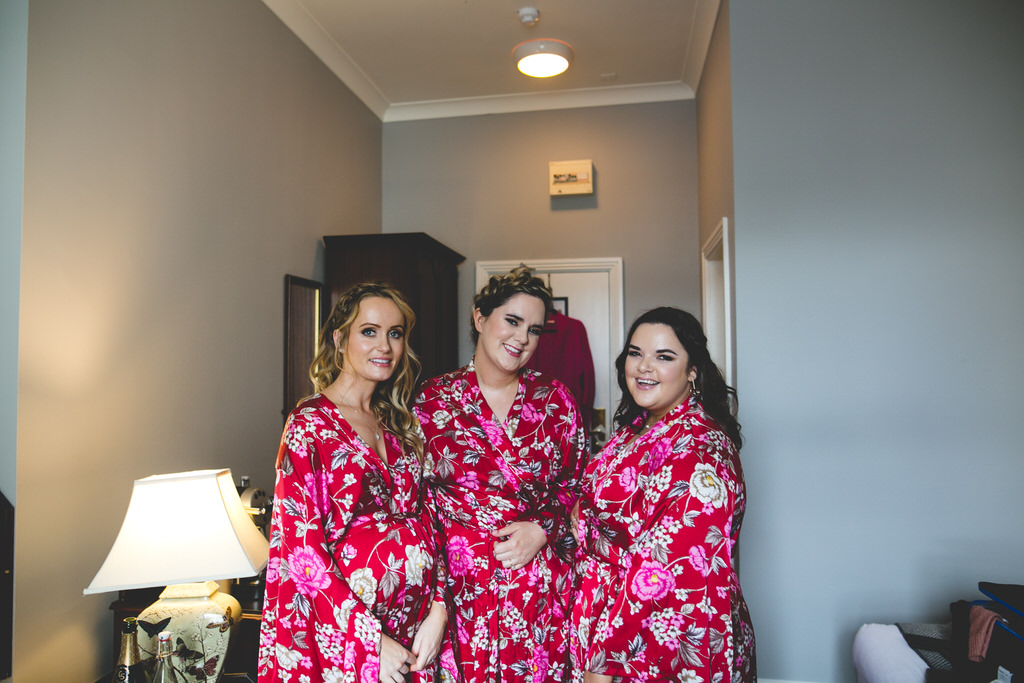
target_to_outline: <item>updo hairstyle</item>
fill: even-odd
[[[474,298],[473,302],[475,310],[479,310],[484,317],[490,316],[495,309],[503,305],[516,294],[526,294],[540,299],[544,304],[545,318],[552,312],[552,293],[542,279],[533,275],[531,269],[523,263],[508,273],[490,276],[488,282]],[[472,343],[476,345],[479,338],[472,316],[470,322]]]

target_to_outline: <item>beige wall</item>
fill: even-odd
[[[725,216],[734,224],[732,118],[729,49],[729,0],[723,0],[706,60],[697,95],[699,218],[701,246]]]
[[[471,355],[468,329],[477,260],[622,256],[624,264],[626,325],[643,310],[658,305],[677,305],[700,314],[700,283],[697,215],[696,110],[694,101],[677,102],[384,124],[384,232],[426,232],[467,257],[460,269],[460,358],[465,363]],[[592,197],[549,197],[547,181],[548,161],[588,159],[595,161],[596,191]]]
[[[283,275],[316,276],[317,241],[322,234],[380,231],[381,124],[261,3],[236,0],[212,3],[48,2],[30,7],[24,218],[21,291],[15,676],[16,681],[92,681],[110,666],[111,595],[82,597],[81,592],[98,569],[117,532],[135,478],[163,472],[224,466],[266,488],[273,485],[272,464],[281,427]],[[185,508],[153,520],[153,530],[192,523]]]

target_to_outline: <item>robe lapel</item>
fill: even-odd
[[[344,418],[336,406],[331,403],[331,411],[340,431],[355,450],[365,458],[368,462],[373,463],[374,469],[380,471],[389,490],[394,486],[393,477],[389,466],[374,449],[368,446],[357,433],[354,428]],[[395,455],[388,447],[388,440],[385,436],[382,440],[384,444],[385,452],[388,456],[388,462],[393,462]]]
[[[515,467],[516,449],[513,439],[520,424],[520,419],[525,398],[525,382],[521,374],[516,395],[503,425],[498,423],[494,413],[481,392],[473,364],[470,363],[466,377],[467,398],[478,402],[479,412],[474,416],[478,426],[492,443],[486,450],[492,453],[497,466],[511,486],[517,491],[521,488],[521,475]]]

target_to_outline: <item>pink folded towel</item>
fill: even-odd
[[[998,614],[979,605],[971,605],[969,619],[970,623],[969,628],[968,657],[971,661],[980,662],[985,659],[995,621],[999,618]]]

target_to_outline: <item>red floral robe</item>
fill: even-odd
[[[527,369],[521,372],[518,393],[503,425],[498,423],[482,394],[472,365],[433,379],[425,385],[415,407],[426,436],[426,445],[436,466],[427,480],[433,489],[446,550],[457,625],[456,655],[467,683],[537,683],[563,680],[567,672],[568,619],[572,589],[571,561],[574,544],[568,524],[568,511],[576,500],[580,473],[585,465],[584,436],[575,400],[562,382]],[[493,556],[496,539],[489,533],[516,521],[535,521],[545,529],[549,540],[528,565],[508,571]]]
[[[745,488],[738,454],[731,441],[692,397],[627,446],[646,416],[642,414],[635,424],[619,430],[586,469],[581,496],[578,529],[580,540],[576,570],[581,582],[573,612],[572,679],[578,683],[586,670],[642,681],[685,681],[689,683],[750,683],[756,680],[753,631],[736,572],[733,552],[745,507]]]
[[[422,468],[413,454],[404,452],[396,436],[384,432],[389,466],[359,438],[330,400],[319,394],[301,403],[289,416],[282,439],[271,526],[270,550],[259,652],[259,683],[378,683],[380,634],[384,633],[408,648],[434,600],[444,601],[445,572],[428,507],[423,505],[421,491]],[[438,673],[442,659],[454,670],[450,647],[429,670],[414,673],[411,680],[423,683],[452,679]]]

